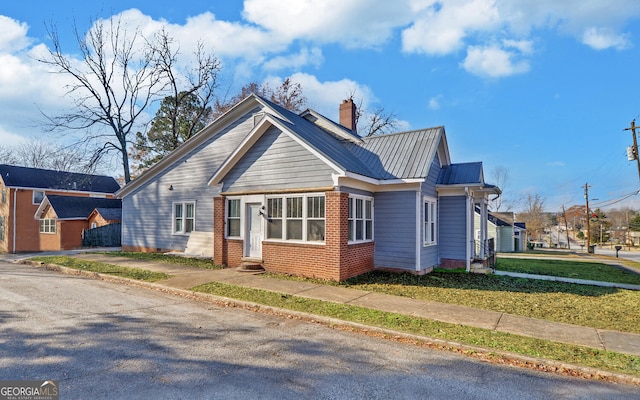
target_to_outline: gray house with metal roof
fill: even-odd
[[[152,251],[180,251],[186,248],[190,238],[199,232],[213,233],[212,249],[215,262],[233,267],[248,263],[258,264],[270,271],[337,280],[341,280],[380,268],[423,274],[438,266],[469,268],[474,260],[483,258],[486,240],[486,223],[481,225],[480,247],[474,242],[474,210],[477,205],[486,215],[488,196],[500,189],[485,183],[481,163],[451,164],[444,126],[365,138],[357,137],[353,124],[354,103],[346,100],[341,106],[341,124],[336,123],[311,110],[296,114],[252,94],[117,193],[123,200],[123,247],[129,250]]]

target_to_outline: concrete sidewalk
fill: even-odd
[[[358,306],[450,323],[463,325],[571,344],[640,356],[640,334],[634,334],[593,328],[548,321],[445,303],[439,303],[334,286],[272,278],[259,273],[241,272],[234,269],[209,270],[178,265],[158,263],[140,260],[89,253],[73,254],[77,258],[167,273],[173,277],[155,284],[177,289],[189,289],[195,286],[214,281],[314,299]]]

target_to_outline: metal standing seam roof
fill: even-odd
[[[290,121],[281,121],[305,142],[347,171],[376,179],[394,179],[423,178],[427,176],[434,156],[443,133],[443,127],[438,127],[363,138],[363,144],[356,144],[345,140],[341,140],[335,136],[302,117],[271,102],[267,102]]]
[[[98,208],[121,209],[122,203],[120,199],[112,199],[74,196],[52,195],[47,195],[46,198],[59,219],[72,219],[77,218],[86,219],[94,209]]]
[[[375,136],[364,138],[364,145],[350,145],[350,150],[371,168],[378,179],[400,179],[423,178],[428,175],[432,161],[436,154],[443,131],[443,127],[435,127],[426,129]]]
[[[482,162],[473,162],[469,163],[464,163],[452,164],[441,169],[437,183],[443,185],[472,184],[483,183],[482,178]]]
[[[59,171],[0,164],[0,175],[5,185],[10,187],[34,188],[39,189],[79,191],[101,193],[114,193],[121,188],[113,177],[98,175],[94,175]]]

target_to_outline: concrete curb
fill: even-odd
[[[401,342],[434,349],[450,351],[466,355],[483,361],[557,374],[640,386],[640,377],[622,374],[545,359],[526,356],[520,354],[476,346],[468,345],[457,342],[413,334],[302,312],[296,311],[220,296],[169,287],[155,283],[146,282],[88,271],[79,270],[58,265],[18,259],[17,263],[75,276],[83,276],[88,278],[150,289],[197,301],[205,302],[222,307],[238,308],[254,312],[302,320],[307,322],[316,323],[330,328],[344,330],[379,338]]]

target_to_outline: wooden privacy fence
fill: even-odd
[[[121,223],[114,223],[107,225],[91,229],[84,229],[82,235],[82,247],[117,247],[121,246]]]

